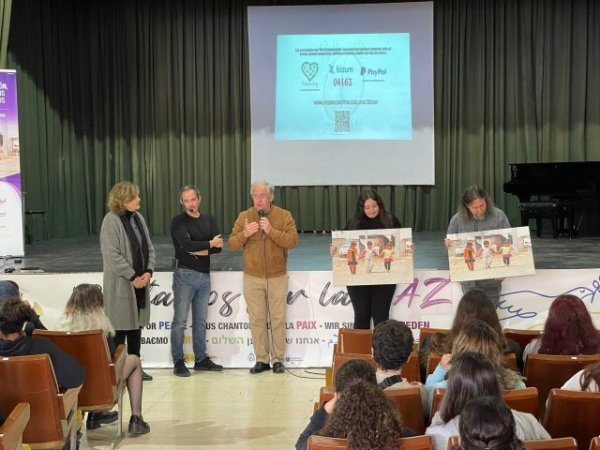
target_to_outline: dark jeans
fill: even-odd
[[[348,286],[347,290],[349,294],[354,311],[354,329],[370,329],[371,317],[375,326],[382,321],[389,319],[389,312],[396,285],[391,285],[376,285],[354,286]]]
[[[130,330],[115,330],[115,336],[114,341],[116,346],[123,344],[127,341],[127,353],[130,354],[140,356],[141,340],[141,328]]]

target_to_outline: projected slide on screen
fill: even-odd
[[[410,37],[408,33],[378,34],[294,35],[277,35],[275,140],[317,140],[340,139],[385,140],[394,139],[412,139],[410,59]]]
[[[435,185],[434,146],[433,17],[433,2],[374,3],[334,5],[248,6],[248,32],[251,132],[251,180],[265,179],[275,185],[296,186],[369,185]]]

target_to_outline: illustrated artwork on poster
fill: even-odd
[[[451,241],[448,251],[450,277],[452,281],[466,281],[525,276],[535,274],[534,260],[529,227],[519,227],[515,228],[453,234],[449,234],[446,239]]]
[[[400,228],[396,229],[350,230],[332,231],[332,260],[333,280],[335,285],[343,286],[362,285],[393,284],[406,283],[413,281],[413,263],[414,245],[412,239],[412,230],[408,228]]]

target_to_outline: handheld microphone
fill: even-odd
[[[261,209],[257,211],[259,217],[262,218],[266,216],[266,211],[263,209]]]

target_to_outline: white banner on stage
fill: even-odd
[[[287,318],[287,347],[284,364],[289,367],[324,367],[330,365],[333,345],[336,341],[339,327],[352,327],[353,312],[344,286],[333,286],[331,271],[290,272]],[[571,293],[580,297],[591,312],[597,328],[600,324],[600,269],[579,269],[575,270],[539,270],[535,276],[505,279],[498,314],[504,327],[527,329],[542,329],[550,303],[558,294]],[[212,288],[209,305],[206,340],[208,354],[225,367],[251,367],[255,362],[245,302],[242,293],[243,272],[213,272],[211,276]],[[447,271],[431,270],[416,270],[413,283],[398,285],[390,312],[391,317],[405,322],[413,331],[416,339],[419,329],[425,327],[448,328],[451,324],[457,304],[462,294],[460,284],[450,282]],[[80,283],[102,283],[102,273],[79,273],[75,274],[43,274],[13,275],[6,277],[14,280],[20,285],[23,297],[35,303],[43,323],[50,329],[55,325],[74,286]],[[170,326],[173,312],[171,284],[172,272],[154,273],[151,295],[152,311],[150,324],[143,332],[142,356],[146,367],[171,367],[170,348]],[[191,329],[187,328],[184,349],[187,357],[192,359]]]

